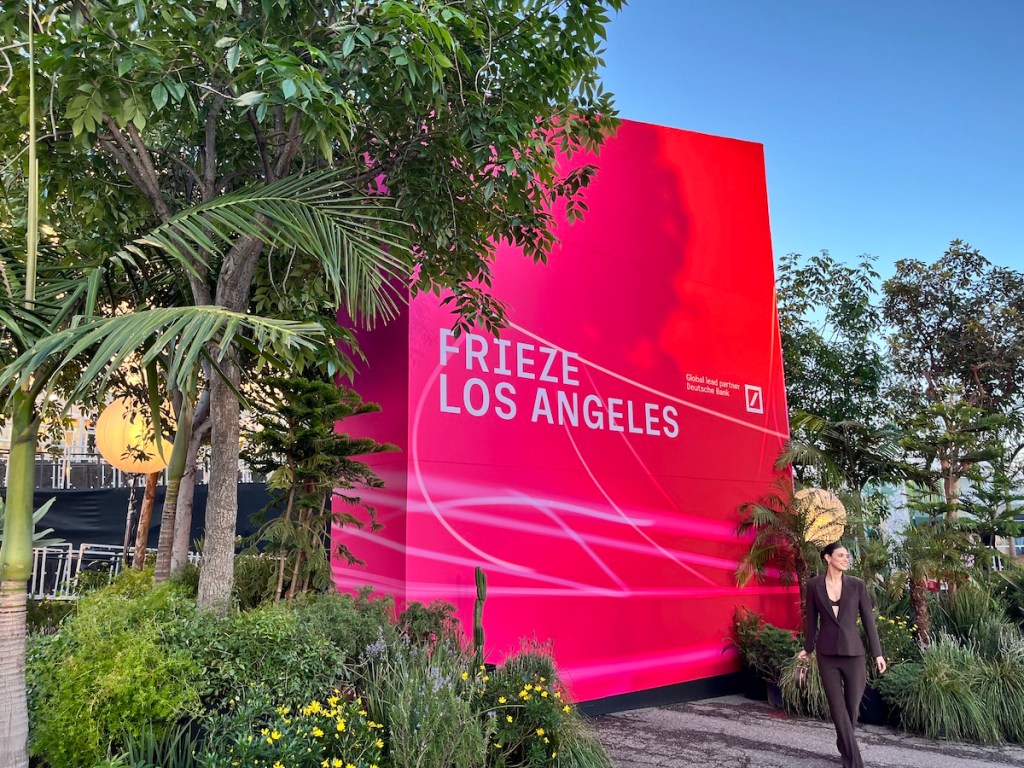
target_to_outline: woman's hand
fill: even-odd
[[[879,674],[884,674],[887,669],[887,664],[885,658],[882,656],[877,656],[875,660],[877,671],[878,669]]]
[[[798,654],[797,658],[801,660],[804,660],[808,658],[808,652],[805,650],[801,649],[799,653]],[[884,661],[883,659],[883,663],[884,665]]]

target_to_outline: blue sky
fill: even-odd
[[[604,80],[626,118],[764,143],[775,255],[796,251],[807,254],[826,248],[845,262],[867,252],[877,256],[883,277],[891,275],[893,262],[902,258],[937,260],[954,237],[967,240],[995,264],[1024,269],[1024,0],[633,0],[609,26]]]

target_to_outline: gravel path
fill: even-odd
[[[751,701],[737,695],[684,704],[636,710],[597,717],[591,723],[617,768],[817,768],[842,766],[835,745],[835,733],[830,723],[792,717],[764,703]],[[907,735],[889,727],[862,726],[857,733],[866,768],[1024,768],[1024,748],[1018,746],[986,747],[967,744],[931,741]]]

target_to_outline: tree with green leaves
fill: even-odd
[[[777,272],[777,301],[786,380],[787,401],[791,411],[811,414],[834,424],[857,423],[872,429],[882,428],[888,418],[884,383],[889,370],[889,363],[879,332],[881,324],[881,308],[878,301],[879,276],[874,267],[874,257],[865,255],[853,266],[840,263],[828,251],[809,257],[794,253],[780,257]]]
[[[216,206],[221,197],[247,185],[271,185],[325,167],[334,175],[313,177],[326,196],[350,206],[351,229],[328,227],[312,205],[302,220],[302,243],[277,239],[269,222],[287,198],[267,198],[257,222],[238,220],[225,242],[201,228],[188,233],[194,242],[206,235],[208,249],[177,254],[194,303],[244,313],[250,309],[255,281],[272,281],[274,264],[293,258],[311,260],[338,304],[358,323],[369,324],[391,317],[408,278],[415,290],[450,291],[458,327],[500,325],[504,309],[489,295],[494,242],[509,239],[533,259],[543,259],[553,243],[554,205],[565,205],[571,218],[585,211],[579,196],[593,173],[589,165],[561,172],[555,153],[595,149],[616,123],[609,94],[602,91],[597,74],[608,9],[619,10],[624,0],[349,1],[334,3],[210,0],[190,4],[89,0],[43,8],[38,29],[48,176],[66,197],[89,202],[91,215],[103,217],[102,190],[115,189],[162,225],[193,205]],[[240,368],[233,346],[213,351],[220,375],[210,377],[211,479],[200,603],[205,607],[224,606],[229,598],[235,527]],[[17,67],[6,116],[17,126],[27,77]],[[16,11],[4,11],[0,28],[8,32],[19,22]],[[382,216],[366,196],[382,198],[394,216]]]
[[[340,500],[347,506],[364,508],[372,524],[374,511],[349,491],[357,488],[379,488],[383,484],[367,464],[356,458],[395,448],[368,438],[357,438],[336,431],[336,425],[349,417],[379,411],[379,406],[363,402],[357,393],[343,386],[298,377],[269,377],[261,383],[254,428],[246,432],[243,457],[253,469],[265,475],[273,498],[268,509],[281,509],[281,513],[262,525],[254,537],[256,544],[263,545],[279,559],[274,600],[291,599],[312,589],[323,592],[332,585],[330,563],[335,552],[354,564],[360,560],[344,545],[331,549],[331,526],[364,525],[362,517],[346,509],[334,510],[333,501]]]

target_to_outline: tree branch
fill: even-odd
[[[161,193],[159,179],[150,153],[145,143],[132,122],[128,122],[127,129],[137,153],[140,165],[144,172],[144,177],[152,187],[154,203],[162,220],[166,221],[173,215],[170,208],[164,200]]]
[[[284,145],[281,147],[274,170],[274,180],[282,178],[286,174],[289,167],[294,159],[298,149],[298,134],[300,126],[301,116],[301,112],[296,112],[292,119]]]
[[[211,200],[216,194],[216,178],[218,161],[217,154],[216,129],[217,121],[225,103],[225,98],[219,94],[212,99],[206,119],[204,143],[204,158],[203,177],[201,185],[203,202]]]
[[[263,167],[264,174],[264,178],[269,181],[271,174],[271,168],[267,152],[267,143],[255,114],[253,110],[249,109],[246,114],[253,132]]]

